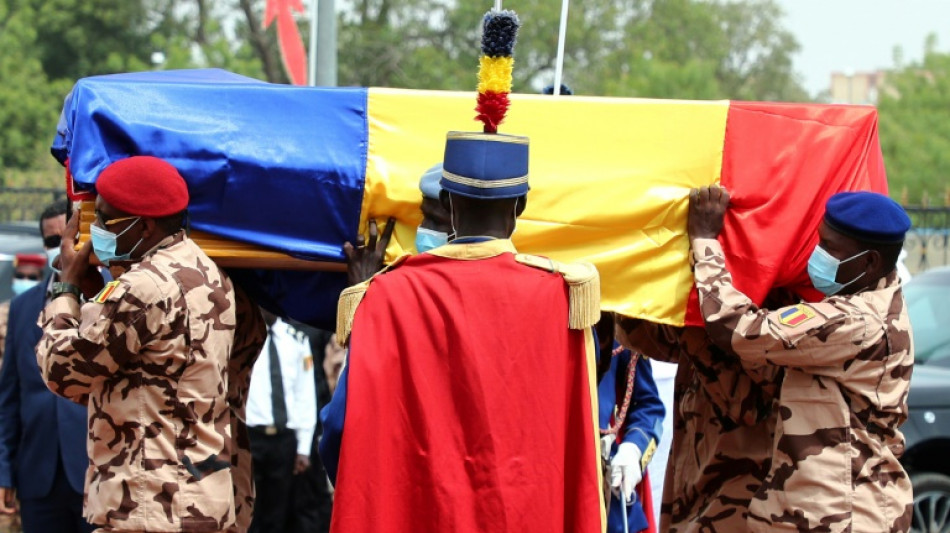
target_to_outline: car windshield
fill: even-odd
[[[950,363],[950,274],[941,276],[921,276],[912,280],[903,289],[913,331],[915,360],[920,363]]]

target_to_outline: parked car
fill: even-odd
[[[905,285],[904,292],[912,325],[915,348],[915,357],[918,364],[934,365],[950,368],[950,267],[939,267],[917,275]]]
[[[912,533],[950,532],[950,456],[947,452],[950,448],[950,267],[941,267],[917,275],[903,287],[912,326],[915,349],[915,364],[908,401],[910,417],[901,428],[906,438],[905,452],[901,460],[910,475],[914,490],[914,516]]]
[[[36,222],[13,222],[0,224],[0,302],[5,301],[12,297],[12,292],[11,288],[13,271],[13,260],[16,253],[45,253],[38,225]]]
[[[950,456],[947,452],[950,448],[950,369],[924,364],[915,366],[908,399],[909,417],[901,429],[906,439],[905,452],[900,460],[910,475],[914,490],[914,519],[911,531],[915,533],[934,533],[950,531]]]

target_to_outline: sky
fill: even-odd
[[[937,50],[946,52],[950,50],[950,0],[776,0],[785,12],[784,27],[793,33],[801,45],[801,49],[794,57],[794,68],[801,78],[806,89],[813,95],[829,89],[831,72],[863,72],[894,67],[893,52],[895,46],[902,47],[905,64],[922,59],[926,35],[934,32],[937,36]]]

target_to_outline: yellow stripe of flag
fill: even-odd
[[[689,270],[686,232],[687,196],[690,188],[719,181],[728,101],[703,102],[530,95],[514,94],[507,120],[499,132],[530,136],[530,187],[527,210],[519,220],[514,242],[522,253],[545,255],[561,261],[593,261],[602,275],[602,306],[632,317],[641,317],[676,325],[682,325],[692,276]],[[400,221],[388,255],[390,260],[403,251],[413,251],[414,231],[421,219],[418,179],[428,167],[442,159],[446,131],[479,131],[472,109],[476,100],[473,93],[369,89],[369,144],[361,229],[369,216],[396,216]]]

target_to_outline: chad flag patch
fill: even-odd
[[[794,327],[799,325],[807,321],[815,316],[815,312],[803,304],[799,304],[785,310],[780,313],[780,323],[787,326]]]
[[[106,284],[100,292],[92,299],[93,302],[101,304],[105,302],[109,296],[113,293],[116,288],[120,283],[117,279]]]

